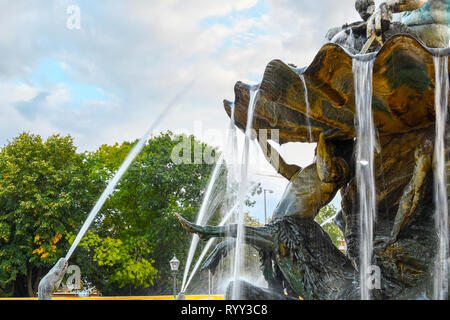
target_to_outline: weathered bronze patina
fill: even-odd
[[[371,1],[359,0],[363,22],[349,26],[363,29],[370,38],[372,32],[379,33],[382,46],[375,44],[368,55],[356,57],[351,55],[352,50],[335,43],[325,44],[307,68],[298,69],[275,59],[267,65],[257,96],[252,128],[268,130],[270,140],[271,130],[278,129],[280,144],[291,142],[310,142],[309,125],[312,132],[312,140],[317,143],[315,162],[304,169],[288,164],[281,158],[276,171],[291,181],[269,223],[262,228],[245,227],[245,241],[259,250],[264,275],[270,287],[266,290],[254,288],[248,283],[242,283],[248,298],[279,299],[285,282],[290,297],[302,297],[308,299],[359,299],[359,212],[356,186],[354,146],[355,142],[355,99],[352,65],[352,58],[375,59],[373,70],[373,116],[379,145],[375,154],[376,218],[373,261],[381,270],[381,288],[372,290],[375,299],[419,299],[431,297],[431,273],[437,240],[434,232],[432,188],[432,160],[434,142],[435,110],[434,106],[435,80],[433,55],[449,55],[450,49],[437,50],[429,47],[448,47],[448,1],[412,1],[407,5],[401,0],[392,0],[385,3],[369,17],[363,13],[371,5]],[[346,256],[334,247],[329,237],[313,219],[317,212],[332,199],[339,189],[342,196],[341,225],[348,247]],[[234,115],[236,124],[241,130],[246,127],[249,92],[249,85],[239,82],[235,86]],[[218,237],[235,237],[237,227],[233,225],[221,227],[195,225],[178,216],[183,226],[203,238]],[[203,266],[214,271],[219,259],[225,255],[233,240],[227,240],[217,246]],[[404,14],[400,27],[391,25],[392,13],[413,10]],[[374,20],[378,16],[390,20],[377,26]],[[231,102],[224,100],[225,111],[231,116]],[[389,30],[405,30],[407,34],[389,34]],[[261,142],[262,149],[270,159],[268,146]],[[308,92],[307,96],[300,75],[304,77]],[[307,112],[306,95],[309,99],[310,108]],[[347,30],[345,26],[334,33]]]

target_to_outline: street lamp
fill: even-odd
[[[264,216],[265,218],[264,223],[267,224],[267,220],[266,205],[266,192],[273,193],[273,190],[267,189],[263,189],[264,193]]]
[[[173,290],[174,300],[176,300],[176,275],[177,275],[180,262],[176,257],[175,254],[171,261],[169,261],[170,265],[173,275]]]

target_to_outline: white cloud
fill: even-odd
[[[81,10],[81,30],[66,29],[66,8],[74,2],[67,0],[48,1],[10,0],[0,2],[0,17],[2,24],[0,31],[0,145],[25,130],[47,136],[54,133],[71,134],[81,150],[97,148],[100,144],[139,138],[168,103],[189,83],[196,79],[155,131],[184,129],[192,133],[194,120],[201,120],[204,130],[217,129],[227,132],[229,120],[223,109],[222,99],[234,99],[233,87],[236,81],[253,82],[260,80],[267,63],[273,59],[278,59],[301,66],[308,65],[324,42],[324,36],[329,28],[360,19],[351,0],[265,0],[267,10],[259,14],[246,15],[244,10],[251,9],[258,4],[258,0],[149,0],[109,0],[101,1],[77,0]],[[50,58],[60,61],[62,68],[74,82],[101,89],[103,95],[109,98],[104,101],[89,101],[75,108],[67,83],[36,84],[30,78],[42,60]],[[288,162],[304,166],[312,162],[314,145],[289,144],[280,149]],[[269,197],[268,210],[270,216],[287,182],[283,179],[260,178],[265,186],[277,192]],[[252,211],[261,217],[261,201]],[[271,171],[270,166],[264,162],[260,170]],[[211,137],[205,136],[205,141],[216,144]]]
[[[51,116],[38,114],[36,119],[48,118],[44,123],[50,123],[49,130],[71,130],[81,148],[93,148],[100,143],[134,139],[143,134],[151,121],[181,88],[194,79],[195,83],[176,106],[177,112],[169,115],[161,125],[161,130],[192,126],[193,120],[202,119],[205,125],[226,130],[229,122],[222,106],[222,99],[234,99],[233,86],[236,81],[259,81],[268,62],[276,58],[302,66],[310,62],[322,43],[327,29],[357,18],[352,0],[333,1],[267,0],[268,11],[259,16],[236,15],[226,24],[214,18],[227,17],[234,12],[249,9],[257,4],[258,0],[206,1],[156,0],[108,1],[100,2],[78,1],[81,11],[81,30],[67,30],[66,25],[68,0],[44,3],[23,0],[8,2],[0,6],[0,19],[8,32],[0,31],[0,81],[5,85],[20,81],[29,84],[29,77],[41,60],[50,57],[60,60],[65,71],[75,81],[100,88],[111,101],[93,101],[80,109],[71,108],[68,93],[63,86],[33,88],[33,94],[23,92],[20,101],[28,101],[40,92],[47,92],[46,104],[57,109]],[[0,137],[0,143],[17,134],[26,122],[16,114],[15,123],[5,136]],[[202,24],[207,17],[214,23]],[[35,128],[43,128],[40,119]]]
[[[60,106],[68,103],[70,99],[70,94],[68,90],[64,85],[60,85],[59,88],[55,88],[55,90],[50,93],[46,98],[46,104],[47,104],[49,108],[56,109],[60,108]]]

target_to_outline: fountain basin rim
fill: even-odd
[[[354,54],[350,52],[344,47],[338,44],[329,42],[322,46],[318,53],[328,48],[333,47],[337,48],[341,50],[348,56],[353,59],[364,61],[368,61],[376,59],[378,55],[388,48],[391,44],[391,43],[396,41],[400,38],[408,38],[413,40],[421,47],[431,55],[437,57],[448,56],[450,53],[450,47],[444,48],[436,48],[428,47],[419,40],[413,36],[408,34],[400,33],[393,36],[387,40],[381,48],[377,52],[373,52],[364,54]],[[307,67],[295,68],[291,67],[292,70],[299,74],[307,73],[311,66],[313,66],[315,58],[317,57],[317,53],[311,64]]]
[[[338,44],[332,43],[328,43],[321,47],[329,46],[329,45],[338,47],[344,51],[347,55],[353,59],[356,59],[362,61],[367,61],[371,60],[377,56],[385,50],[390,44],[390,43],[395,41],[399,38],[408,38],[413,40],[432,55],[435,56],[444,56],[450,54],[450,47],[444,48],[435,48],[426,46],[423,42],[419,40],[415,37],[409,34],[401,33],[395,35],[388,39],[378,51],[364,54],[353,54],[344,47]]]

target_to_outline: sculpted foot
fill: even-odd
[[[198,235],[200,239],[207,240],[212,236],[207,233],[207,232],[206,228],[192,223],[185,219],[180,215],[176,213],[175,214],[175,215],[184,229],[192,233],[194,233]]]
[[[203,226],[197,225],[188,221],[182,217],[178,214],[174,214],[178,219],[183,227],[183,228],[192,233],[196,233],[200,239],[207,240],[210,238],[224,237],[231,238],[237,238],[237,225],[233,224],[224,226],[213,226],[207,225]],[[256,227],[244,226],[244,241],[249,244],[255,246],[259,248],[270,248],[272,244],[271,235],[267,227]]]

